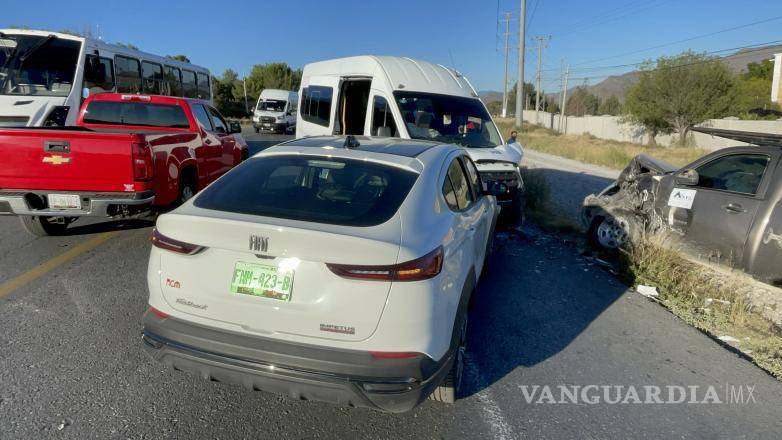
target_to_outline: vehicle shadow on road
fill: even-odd
[[[68,227],[65,234],[69,236],[94,234],[106,232],[129,230],[145,228],[154,226],[155,222],[155,217],[144,217],[146,218],[114,220],[83,225],[76,225]]]
[[[482,391],[518,368],[530,367],[545,361],[562,351],[628,289],[593,262],[584,258],[573,243],[567,243],[555,234],[546,233],[533,226],[526,226],[521,233],[500,233],[497,238],[499,245],[490,258],[475,292],[476,301],[471,312],[468,339],[468,355],[469,363],[462,392],[465,397]],[[572,201],[565,201],[573,212],[577,213],[583,197],[606,185],[607,180],[593,181],[594,176],[588,176],[591,186],[579,183],[583,175],[564,176],[565,172],[556,170],[546,170],[555,173],[556,179],[563,180],[567,178],[572,191],[579,191]],[[551,195],[555,194],[561,189],[552,188]]]

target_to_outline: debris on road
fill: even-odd
[[[642,285],[638,285],[636,289],[637,292],[642,295],[649,298],[655,298],[659,296],[659,292],[657,291],[656,287],[652,286]]]

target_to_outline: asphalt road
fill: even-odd
[[[188,374],[166,370],[141,352],[140,321],[147,299],[145,276],[151,221],[74,224],[73,236],[32,239],[21,229],[16,218],[0,217],[0,439],[181,438],[185,439],[282,438],[557,438],[778,438],[782,425],[778,412],[782,404],[782,385],[759,369],[682,322],[662,308],[621,285],[609,275],[582,258],[572,245],[531,228],[520,234],[502,234],[487,273],[478,286],[479,302],[471,314],[466,385],[463,399],[451,407],[429,401],[408,414],[396,415],[305,401],[204,381]],[[525,391],[538,401],[542,387],[550,387],[557,402],[560,398],[559,385],[572,387],[601,386],[635,387],[642,392],[644,386],[697,386],[700,401],[709,385],[714,387],[724,403],[595,403],[546,403],[525,402]],[[744,390],[744,403],[727,403],[726,384],[755,387],[751,401]],[[271,138],[247,135],[256,150],[275,142]],[[579,173],[569,177],[577,185]]]

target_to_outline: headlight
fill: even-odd
[[[283,115],[279,116],[278,116],[275,118],[279,121],[283,121],[285,118],[285,116]]]

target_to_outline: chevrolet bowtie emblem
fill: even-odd
[[[47,163],[55,165],[67,164],[71,162],[71,158],[62,156],[60,155],[53,155],[51,156],[47,156],[42,159],[42,163]]]

